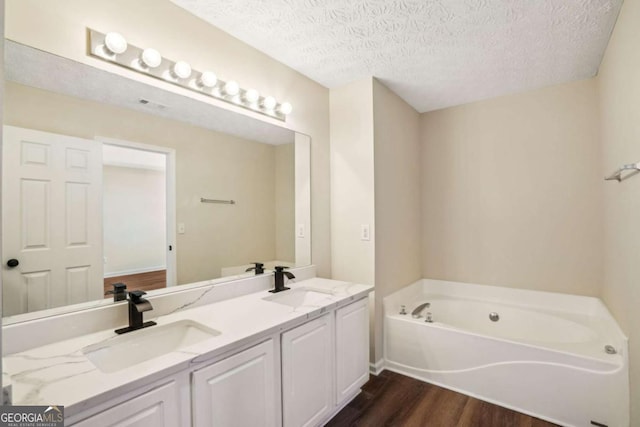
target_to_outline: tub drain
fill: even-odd
[[[495,312],[491,312],[490,314],[489,312],[489,319],[494,322],[497,322],[500,318],[499,314]]]
[[[604,349],[607,354],[617,354],[617,352],[614,346],[610,345],[605,345]]]

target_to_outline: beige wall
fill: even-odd
[[[161,270],[166,268],[166,176],[164,171],[150,169],[102,165],[103,241],[104,273],[105,277],[132,274],[144,271]]]
[[[311,241],[312,237],[311,218],[311,170],[310,172],[311,164],[310,160],[311,152],[311,138],[307,135],[296,133],[295,136],[294,160],[295,170],[295,184],[294,188],[295,194],[295,216],[294,220],[296,229],[295,238],[295,259],[297,265],[309,265],[311,262]],[[300,227],[302,230],[302,236],[299,231]]]
[[[422,119],[422,180],[423,276],[429,278],[586,295],[599,295],[602,278],[602,185],[595,81],[591,79],[423,114]]]
[[[374,362],[382,359],[383,320],[382,307],[382,298],[420,279],[422,275],[421,268],[421,241],[420,166],[420,115],[408,104],[374,78],[373,85],[374,145],[375,185],[375,213],[376,229],[375,252],[375,344]]]
[[[177,234],[177,267],[179,284],[219,277],[222,267],[241,265],[256,260],[275,260],[275,147],[208,130],[147,114],[70,97],[12,83],[6,83],[5,124],[92,139],[99,136],[172,148],[176,153],[176,222],[186,224],[186,234]],[[200,203],[200,197],[238,200],[237,204],[232,206]]]
[[[629,338],[630,351],[631,413],[631,426],[640,426],[640,220],[640,176],[635,176],[621,183],[600,181],[604,192],[604,265],[603,298]],[[601,127],[602,155],[601,175],[609,174],[621,165],[640,161],[640,0],[627,0],[624,4],[601,66],[597,81],[598,85]]]
[[[366,78],[337,89],[332,89],[330,96],[331,128],[331,237],[332,271],[334,279],[373,285],[375,281],[375,263],[374,167],[373,107],[372,78]],[[361,225],[370,225],[370,241],[360,240]]]
[[[366,78],[330,91],[331,181],[331,240],[332,272],[333,279],[375,285],[375,243],[376,233],[375,226],[373,97],[372,78]],[[376,333],[374,297],[370,297],[370,360],[375,363],[377,333]],[[364,242],[361,238],[361,225],[369,225],[370,233],[370,240]]]
[[[214,104],[262,120],[276,123],[280,122],[226,103],[208,98],[155,79],[148,78],[88,56],[86,52],[86,27],[102,31],[119,31],[134,45],[157,47],[167,58],[188,60],[195,69],[213,69],[222,80],[235,79],[244,87],[253,87],[261,92],[292,103],[295,111],[287,118],[286,127],[311,136],[312,140],[312,246],[313,261],[318,267],[318,274],[329,278],[331,274],[330,234],[329,127],[329,91],[322,86],[181,9],[167,0],[73,0],[57,1],[21,0],[7,3],[6,37],[19,42],[116,73]]]
[[[295,262],[295,235],[293,231],[295,228],[295,172],[294,143],[278,145],[274,147],[275,163],[274,169],[275,175],[275,207],[275,260]]]

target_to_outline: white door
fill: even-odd
[[[369,378],[369,326],[368,297],[336,310],[336,358],[337,404],[339,405],[356,395]]]
[[[333,344],[332,340],[333,316],[328,314],[282,334],[282,385],[283,407],[283,427],[301,427],[316,426],[326,418],[333,409]]]
[[[278,423],[279,386],[276,377],[278,372],[275,355],[274,341],[271,339],[261,344],[257,345],[193,373],[193,427],[248,427],[275,427]]]
[[[14,127],[4,126],[2,198],[3,214],[3,316],[12,315],[103,298],[102,249],[102,210],[101,185],[102,175],[101,144],[95,141]],[[16,261],[20,264],[14,267],[8,267]]]

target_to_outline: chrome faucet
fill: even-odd
[[[422,317],[421,313],[425,308],[429,308],[430,307],[430,303],[428,302],[421,304],[413,310],[411,314],[413,318],[420,318]]]
[[[115,330],[116,334],[121,334],[155,325],[157,323],[153,321],[143,322],[143,313],[152,310],[153,308],[150,302],[141,297],[147,293],[139,290],[136,290],[128,292],[129,300],[128,298],[129,326],[127,327]]]
[[[274,278],[275,280],[275,288],[268,292],[275,293],[290,289],[290,288],[284,286],[284,279],[285,275],[288,279],[293,279],[296,277],[291,273],[283,270],[289,267],[283,266],[275,266]]]

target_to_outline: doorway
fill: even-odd
[[[175,285],[175,247],[171,224],[174,216],[173,201],[173,161],[174,151],[168,148],[111,139],[101,138],[103,153],[103,235],[104,289],[105,293],[113,288],[112,284],[121,282],[127,284],[127,289],[149,291]]]

